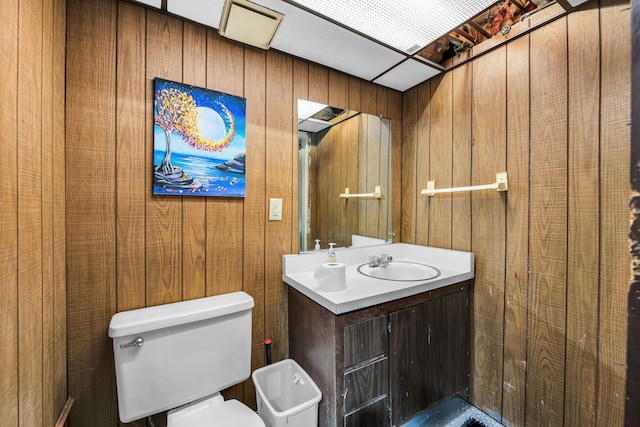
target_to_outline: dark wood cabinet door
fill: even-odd
[[[390,336],[390,393],[392,397],[392,409],[393,423],[397,425],[409,419],[435,402],[460,392],[465,393],[468,387],[470,336],[469,312],[466,292],[458,292],[416,306],[395,312],[390,314],[391,331]]]
[[[390,358],[391,366],[390,389],[392,400],[391,406],[394,425],[398,425],[406,421],[425,408],[434,401],[435,397],[433,386],[433,378],[434,360],[430,345],[431,333],[429,321],[433,313],[433,302],[430,301],[417,306],[398,311],[390,314]]]

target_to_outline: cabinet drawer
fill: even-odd
[[[381,396],[388,395],[388,390],[389,366],[387,356],[376,361],[353,370],[345,372],[344,379],[344,411],[348,412]]]
[[[376,357],[385,354],[388,344],[387,321],[385,316],[380,316],[344,327],[344,366],[349,367],[353,365]]]

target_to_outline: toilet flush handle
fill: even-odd
[[[137,347],[142,347],[144,340],[142,337],[137,337],[136,339],[131,342],[127,344],[122,344],[121,343],[120,348]]]

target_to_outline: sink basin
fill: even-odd
[[[382,267],[371,267],[367,264],[363,264],[357,267],[358,272],[366,276],[383,280],[398,281],[423,281],[435,278],[440,275],[440,271],[432,266],[420,263],[408,261],[393,261]]]

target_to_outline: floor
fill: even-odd
[[[458,396],[454,396],[439,403],[431,407],[401,426],[402,427],[500,427],[504,426]]]

